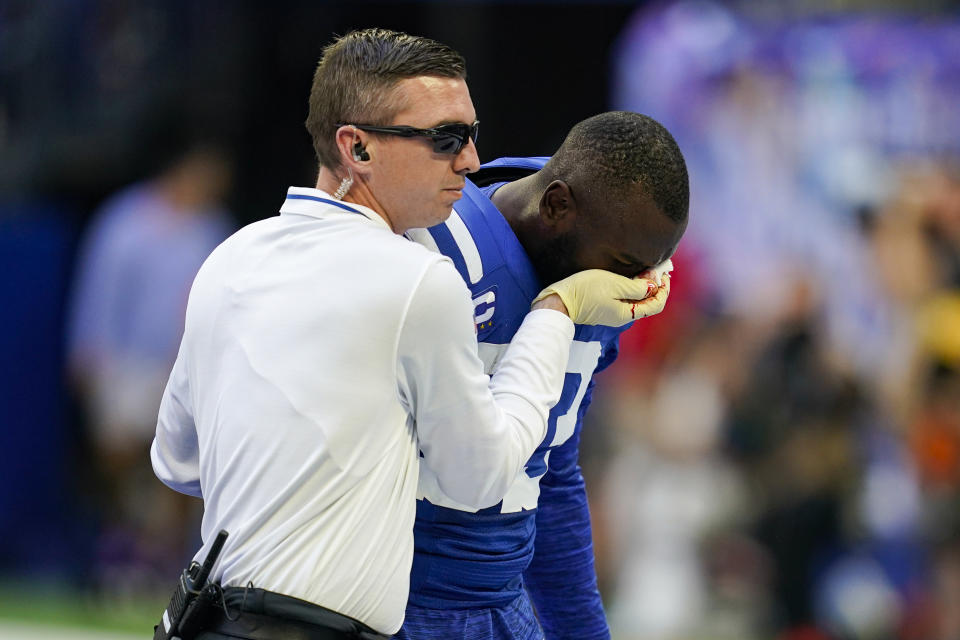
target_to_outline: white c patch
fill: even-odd
[[[489,320],[493,316],[495,308],[494,304],[496,299],[495,290],[491,289],[482,293],[473,299],[475,324],[479,326]]]

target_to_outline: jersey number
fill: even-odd
[[[601,342],[588,342],[572,341],[564,383],[560,399],[550,412],[546,437],[528,461],[525,468],[504,498],[501,512],[507,513],[536,508],[539,495],[539,480],[546,473],[550,449],[562,444],[572,436],[575,430],[580,407],[593,373],[599,361],[602,351]]]

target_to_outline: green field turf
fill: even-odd
[[[145,638],[152,637],[153,629],[168,599],[166,595],[157,597],[114,595],[109,599],[81,593],[60,587],[4,584],[0,586],[0,622],[7,621],[48,625],[93,630],[113,631],[133,633]]]

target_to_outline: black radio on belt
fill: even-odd
[[[164,611],[159,625],[155,626],[154,640],[189,640],[200,630],[212,607],[219,598],[220,590],[219,584],[207,584],[207,579],[229,534],[224,530],[220,530],[202,566],[195,561],[191,562],[188,568],[182,571],[177,586],[167,607]]]

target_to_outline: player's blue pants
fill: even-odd
[[[489,609],[429,609],[408,605],[403,626],[393,638],[397,640],[543,640],[544,636],[527,595],[523,594],[508,605],[501,608]]]

